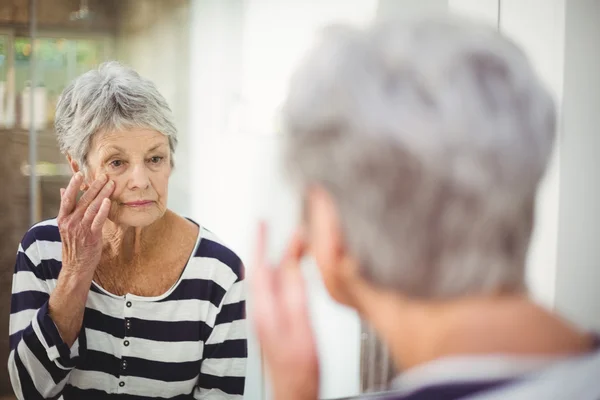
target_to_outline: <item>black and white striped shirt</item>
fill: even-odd
[[[179,280],[169,291],[158,297],[142,297],[134,295],[116,296],[92,282],[86,305],[82,330],[71,349],[64,343],[48,312],[48,299],[56,284],[62,264],[61,238],[54,219],[36,225],[27,232],[18,250],[12,289],[9,370],[12,384],[18,399],[152,399],[241,399],[244,391],[247,351],[243,267],[239,258],[210,232],[201,227],[194,250]]]

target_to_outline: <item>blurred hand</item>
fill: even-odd
[[[252,270],[251,288],[252,292],[253,319],[272,384],[273,398],[277,400],[314,400],[318,399],[319,379],[319,364],[314,336],[311,328],[307,305],[306,293],[300,267],[300,262],[306,246],[299,231],[294,235],[280,264],[273,268],[266,262],[266,227],[261,225],[258,236],[256,257]]]
[[[61,189],[61,204],[57,220],[62,242],[62,256],[63,270],[76,274],[84,274],[88,277],[92,277],[96,268],[100,261],[102,249],[102,227],[107,219],[110,208],[110,202],[108,198],[114,190],[114,182],[108,180],[107,175],[101,175],[77,202],[77,194],[83,181],[83,174],[79,172],[72,177],[67,189]]]

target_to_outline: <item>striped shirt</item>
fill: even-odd
[[[450,357],[431,362],[406,371],[395,380],[392,391],[360,397],[360,399],[379,400],[456,400],[460,399],[483,400],[527,400],[531,399],[560,400],[572,399],[583,400],[600,400],[600,340],[595,350],[585,354],[564,358],[553,358],[493,355]]]
[[[244,391],[247,351],[243,267],[239,258],[208,230],[200,227],[194,250],[177,282],[165,294],[155,297],[142,297],[130,294],[119,296],[111,294],[95,283],[91,285],[84,314],[83,326],[77,339],[70,348],[63,341],[48,312],[48,300],[57,283],[62,264],[62,246],[56,220],[49,220],[36,225],[27,232],[19,246],[13,279],[10,324],[10,339],[9,372],[14,391],[19,399],[128,399],[241,399]]]

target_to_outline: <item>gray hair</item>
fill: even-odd
[[[524,266],[533,224],[536,191],[552,151],[556,125],[555,105],[521,50],[493,29],[454,19],[427,19],[406,23],[385,23],[363,30],[340,27],[330,27],[293,77],[283,110],[286,133],[286,162],[289,171],[302,188],[320,184],[331,194],[338,207],[346,246],[359,261],[362,275],[375,284],[393,289],[414,297],[448,298],[497,290],[525,290]]]
[[[140,76],[137,71],[113,61],[101,64],[98,68],[84,73],[69,84],[62,93],[57,104],[55,118],[55,129],[61,151],[68,154],[82,166],[86,167],[86,159],[94,134],[114,130],[138,128],[155,130],[168,137],[171,153],[171,162],[173,166],[173,157],[177,143],[177,132],[171,111],[165,99],[159,92],[153,82]]]

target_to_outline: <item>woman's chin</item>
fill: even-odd
[[[150,225],[157,221],[165,212],[160,212],[157,207],[153,207],[150,209],[145,210],[135,209],[126,209],[122,210],[110,220],[118,225],[134,227],[138,228],[142,228]]]

